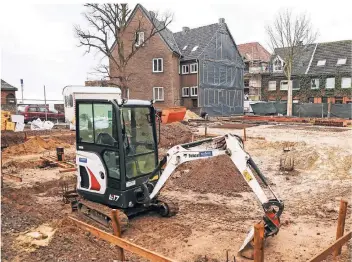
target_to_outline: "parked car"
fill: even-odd
[[[60,112],[55,109],[52,109],[47,106],[41,105],[22,105],[18,107],[18,113],[24,115],[24,119],[25,123],[26,123],[35,119],[39,118],[43,121],[46,120],[46,114],[47,116],[47,120],[55,122],[60,121],[60,122],[64,122],[65,121],[65,117],[64,113]]]

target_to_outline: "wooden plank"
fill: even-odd
[[[345,226],[345,222],[347,210],[347,201],[341,200],[340,203],[339,213],[338,220],[337,230],[336,235],[336,239],[338,239],[342,237],[344,233]],[[341,248],[342,247],[338,248],[334,251],[334,257],[335,257],[341,254]]]
[[[60,167],[64,168],[68,168],[72,167],[72,164],[68,164],[65,162],[59,162],[52,159],[48,157],[39,157],[42,159],[55,164],[59,166]]]
[[[264,225],[263,223],[259,223],[254,226],[254,262],[264,262]]]
[[[351,239],[352,235],[352,231],[348,232],[348,233],[337,240],[327,248],[321,252],[321,253],[312,258],[309,262],[319,262],[327,258],[334,250],[343,246],[347,241]]]
[[[126,250],[139,255],[142,257],[147,259],[151,261],[162,262],[169,262],[176,261],[161,255],[137,245],[124,239],[110,234],[95,227],[78,220],[74,218],[69,216],[69,219],[74,222],[77,226],[89,232],[93,235],[120,247]]]
[[[119,211],[115,209],[114,208],[111,212],[112,223],[114,235],[120,238],[121,238],[121,229],[118,217],[118,213]],[[118,249],[117,256],[120,261],[125,261],[125,257],[123,248],[119,247]]]
[[[63,168],[65,169],[60,169],[59,172],[60,173],[73,172],[77,170],[77,168]]]

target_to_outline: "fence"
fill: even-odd
[[[297,104],[293,104],[293,116],[302,117],[322,117],[320,118],[329,117],[333,117],[351,119],[352,117],[352,104],[334,104],[322,103],[299,103]],[[265,103],[257,103],[251,105],[254,115],[279,115],[277,114],[286,115],[287,113],[287,103],[283,102],[269,102]]]

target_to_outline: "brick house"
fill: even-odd
[[[185,27],[181,32],[173,33],[168,29],[163,30],[154,36],[142,46],[130,60],[125,71],[125,75],[129,75],[128,88],[128,97],[136,99],[154,99],[156,107],[166,107],[182,105],[196,112],[205,111],[211,115],[243,114],[243,62],[238,50],[224,19],[219,19],[219,23],[213,24],[192,29]],[[126,28],[122,36],[125,49],[140,42],[140,38],[144,39],[150,31],[153,25],[152,21],[154,14],[148,11],[138,3],[129,17]],[[119,76],[119,72],[110,60],[110,75],[114,77]],[[117,46],[112,46],[113,55],[118,56]],[[141,23],[144,27],[136,34],[136,29]]]
[[[16,94],[15,92],[19,90],[15,87],[9,84],[5,81],[1,79],[1,104],[4,105],[16,105]]]
[[[352,56],[351,52],[352,44],[352,40],[339,41],[313,44],[299,47],[302,48],[302,55],[293,64],[292,82],[293,90],[293,102],[326,103],[340,104],[352,102],[351,74]],[[262,74],[262,99],[266,101],[287,101],[287,96],[288,82],[283,72],[284,63],[282,58],[283,54],[283,49],[276,49],[271,61],[271,65],[270,72]]]
[[[269,66],[271,55],[260,43],[256,42],[250,43],[238,44],[238,49],[244,61],[245,66],[244,73],[244,92],[245,100],[249,100],[256,101],[261,100],[261,85],[262,73],[269,72]]]

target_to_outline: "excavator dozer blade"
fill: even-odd
[[[254,227],[251,227],[251,228],[244,241],[240,249],[239,250],[239,254],[244,257],[249,259],[253,259],[254,257]]]

